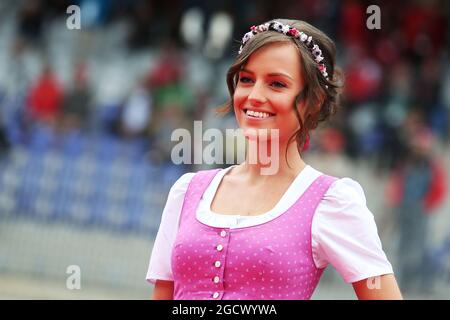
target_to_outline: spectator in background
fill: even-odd
[[[152,98],[147,88],[145,80],[140,80],[133,90],[123,106],[120,121],[120,133],[123,138],[135,138],[144,136],[148,131],[152,113]]]
[[[65,95],[61,111],[60,124],[63,130],[68,131],[82,129],[87,129],[89,126],[91,111],[91,93],[88,84],[86,66],[82,64],[76,66],[73,76],[73,89]]]
[[[20,10],[18,14],[18,24],[17,22],[18,39],[25,44],[30,45],[34,45],[39,46],[42,41],[43,28],[44,16],[44,9],[41,0],[26,0]]]
[[[177,83],[181,80],[184,74],[184,62],[181,53],[174,42],[168,41],[162,45],[160,53],[155,65],[155,68],[150,71],[149,77],[150,85],[154,88],[161,88],[172,84]]]
[[[154,98],[155,114],[151,126],[152,135],[155,139],[154,147],[155,151],[154,155],[159,154],[155,157],[161,160],[157,161],[169,161],[172,147],[168,142],[173,131],[178,128],[192,129],[193,101],[193,94],[185,82],[185,73],[184,64],[185,62],[181,53],[174,43],[169,41],[163,47],[155,67],[150,73],[149,78],[149,83],[152,88]]]
[[[356,45],[360,46],[360,45],[364,44],[367,39],[366,31],[367,29],[365,25],[366,17],[365,11],[366,9],[365,5],[358,1],[352,0],[348,0],[343,3],[341,13],[341,20],[339,33],[341,41],[347,46]]]
[[[9,151],[10,147],[10,143],[7,137],[6,131],[5,130],[1,121],[0,122],[0,161],[4,155]]]
[[[63,89],[48,63],[44,68],[41,74],[34,85],[31,88],[28,96],[27,107],[27,117],[32,122],[39,122],[51,125],[54,125],[62,104],[63,96]]]
[[[448,27],[443,14],[445,11],[440,8],[437,1],[419,1],[406,6],[400,10],[401,14],[400,19],[401,25],[401,29],[407,49],[411,51],[418,58],[431,55],[435,55],[442,49],[445,39],[446,31]]]
[[[414,111],[409,113],[405,121],[402,132],[406,142],[407,152],[404,159],[392,173],[388,183],[387,194],[390,204],[395,209],[399,234],[398,253],[399,277],[399,283],[402,290],[417,293],[432,289],[432,280],[430,276],[431,270],[426,258],[426,254],[428,247],[428,214],[440,204],[444,198],[445,186],[443,167],[439,165],[432,152],[434,138],[430,129],[425,126],[421,114]]]
[[[132,49],[140,49],[143,47],[148,46],[151,39],[150,32],[152,29],[152,21],[153,23],[155,18],[154,16],[155,14],[152,2],[146,2],[140,1],[135,3],[131,5],[130,20],[130,28],[129,33],[127,38],[128,46]]]

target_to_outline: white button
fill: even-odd
[[[220,232],[220,236],[222,237],[225,237],[227,234],[225,230],[223,230]]]
[[[222,251],[223,247],[220,243],[219,245],[216,246],[218,247],[216,247],[218,251]]]
[[[215,267],[219,268],[221,266],[221,262],[220,261],[216,261],[215,263]]]
[[[215,276],[213,279],[214,284],[215,283],[219,283],[220,281],[220,280],[219,276]]]
[[[214,292],[213,297],[215,299],[217,299],[219,296],[219,292]]]

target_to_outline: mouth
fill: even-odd
[[[275,114],[273,113],[268,112],[256,111],[248,109],[243,109],[244,115],[245,113],[246,118],[251,119],[259,120],[263,120],[271,118],[275,116]]]

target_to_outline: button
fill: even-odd
[[[218,251],[222,251],[223,247],[220,243],[219,246],[218,244],[216,248]]]
[[[220,233],[221,238],[222,237],[225,237],[227,234],[228,233],[224,230],[223,229]]]
[[[213,279],[214,284],[215,283],[219,283],[220,281],[220,280],[219,276],[215,276]]]
[[[221,266],[221,262],[220,261],[216,261],[214,265],[215,265],[215,267],[219,268]]]
[[[214,292],[213,297],[215,299],[217,299],[219,296],[219,292]]]

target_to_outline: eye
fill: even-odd
[[[243,76],[242,75],[239,79],[239,82],[246,83],[250,83],[252,81],[251,78]]]
[[[278,81],[273,81],[272,83],[271,81],[271,85],[277,88],[285,88],[286,86],[287,85],[282,82]]]

